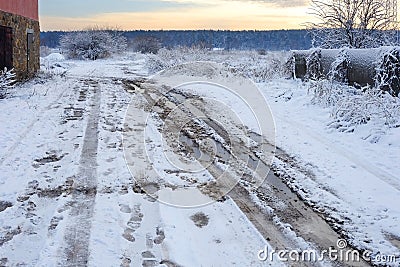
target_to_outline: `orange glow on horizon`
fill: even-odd
[[[223,30],[269,30],[292,29],[298,29],[305,28],[301,25],[310,20],[310,18],[307,14],[307,7],[290,7],[286,8],[269,6],[264,4],[262,5],[256,2],[232,2],[228,9],[224,6],[215,6],[196,8],[150,12],[124,13],[105,13],[94,16],[78,18],[58,17],[41,16],[40,20],[42,29],[46,31],[55,30],[80,30],[94,25],[116,27],[122,30],[200,30],[204,29]]]

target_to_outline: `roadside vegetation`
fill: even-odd
[[[63,35],[60,40],[61,48],[69,58],[78,59],[86,59],[93,60],[110,57],[113,54],[120,53],[126,51],[127,45],[127,41],[125,37],[123,37],[120,31],[112,29],[105,29],[98,27],[94,27],[83,31],[69,32]]]
[[[0,70],[0,99],[2,99],[6,97],[8,93],[8,90],[12,87],[15,82],[15,74],[13,70],[7,70],[7,68],[3,69],[5,70]]]

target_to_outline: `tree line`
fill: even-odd
[[[213,48],[218,48],[228,50],[234,49],[237,50],[273,50],[277,51],[299,49],[309,49],[312,45],[312,38],[306,30],[288,30],[258,31],[254,30],[244,31],[214,30],[171,30],[167,31],[161,30],[155,30],[151,31],[143,30],[136,30],[134,31],[120,31],[119,33],[127,39],[128,46],[135,46],[141,40],[145,38],[151,38],[159,43],[160,47],[170,48],[180,46],[188,47]],[[57,31],[51,31],[49,32],[41,32],[41,45],[53,48],[59,47],[61,38],[69,32]]]

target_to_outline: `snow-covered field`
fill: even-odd
[[[276,136],[266,135],[278,148],[272,168],[297,195],[330,224],[349,245],[362,251],[367,250],[372,258],[378,255],[397,255],[397,262],[388,265],[398,266],[400,254],[400,175],[400,128],[385,128],[378,122],[357,126],[352,133],[344,133],[328,127],[331,117],[330,109],[312,103],[313,97],[309,92],[308,85],[296,80],[281,78],[286,54],[278,53],[262,56],[252,52],[198,52],[179,53],[164,51],[162,56],[130,54],[106,60],[88,61],[71,61],[54,54],[41,60],[44,73],[38,78],[10,90],[10,96],[0,101],[0,234],[0,265],[11,266],[119,266],[278,266],[286,264],[277,260],[261,262],[258,258],[260,249],[276,247],[266,236],[254,220],[233,197],[198,207],[181,208],[158,201],[144,193],[155,190],[137,182],[147,174],[154,174],[148,169],[156,169],[157,175],[147,180],[162,178],[168,181],[169,191],[211,181],[215,176],[211,170],[206,169],[197,177],[175,170],[171,163],[158,155],[166,148],[171,149],[171,143],[163,144],[159,130],[163,119],[161,110],[155,115],[145,106],[161,93],[139,86],[153,86],[131,83],[148,77],[163,68],[175,66],[186,61],[206,60],[224,64],[231,74],[224,77],[225,81],[238,72],[254,79],[271,112]],[[256,120],[271,122],[267,113],[264,118],[255,102],[243,102],[243,98],[225,90],[218,94],[217,87],[203,86],[195,88],[186,83],[180,90],[223,102],[235,112],[243,125],[257,133],[257,127],[246,107],[256,112]],[[315,246],[301,233],[276,214],[271,218],[294,249],[303,250]],[[154,80],[177,85],[197,77],[210,75],[203,69],[182,68],[177,81],[167,80],[172,76],[162,75]],[[274,214],[278,206],[289,210],[289,204],[280,201],[275,207],[261,202],[262,212]],[[132,159],[124,159],[128,148],[138,153]],[[140,134],[146,133],[146,148],[140,146]],[[240,127],[232,122],[229,133],[236,133]],[[218,113],[218,105],[209,104],[209,112]],[[128,146],[123,141],[127,134],[133,138]],[[152,118],[144,124],[141,115]],[[164,108],[176,109],[172,102]],[[141,155],[142,149],[148,149],[148,155]],[[126,89],[127,84],[131,86],[132,92]],[[128,110],[129,124],[125,121]],[[335,265],[327,262],[320,266]],[[143,159],[148,156],[152,163]],[[316,266],[311,262],[304,265]]]

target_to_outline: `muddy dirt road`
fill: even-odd
[[[0,266],[255,266],[366,266],[366,262],[354,263],[322,261],[281,262],[277,260],[259,261],[258,252],[266,247],[271,251],[281,249],[301,251],[312,248],[319,252],[336,246],[343,237],[331,228],[323,214],[315,211],[290,190],[281,178],[270,171],[271,161],[274,156],[296,168],[296,163],[283,152],[273,146],[271,140],[252,131],[230,110],[229,104],[223,105],[189,87],[174,90],[169,81],[143,78],[143,60],[135,60],[127,62],[106,61],[78,63],[62,77],[56,77],[48,81],[37,80],[20,89],[19,93],[3,106],[7,121],[2,130],[9,138],[2,146],[0,158],[1,175],[0,222]],[[205,77],[224,73],[205,67]],[[190,78],[199,73],[197,67],[189,70]],[[21,107],[25,108],[24,114],[17,112]]]
[[[215,106],[210,100],[197,94],[191,88],[184,90],[169,87],[156,77],[151,80],[142,79],[138,80],[123,80],[125,89],[135,97],[138,101],[133,112],[136,116],[139,109],[147,110],[151,116],[156,116],[164,122],[157,126],[166,142],[176,155],[180,155],[187,160],[196,160],[215,178],[209,182],[191,181],[190,185],[171,185],[170,181],[152,180],[148,177],[158,177],[155,173],[150,174],[154,169],[151,163],[143,169],[152,171],[143,175],[144,179],[139,181],[145,191],[154,197],[163,200],[161,192],[171,187],[175,190],[184,190],[188,187],[195,188],[202,194],[216,201],[225,201],[227,197],[232,199],[267,241],[277,250],[281,249],[294,250],[301,248],[305,249],[305,243],[319,251],[337,247],[338,241],[345,238],[331,228],[323,214],[314,210],[308,205],[294,192],[284,182],[277,174],[270,170],[271,163],[270,159],[276,148],[264,137],[249,130],[243,124],[235,124],[235,118],[231,117],[231,123],[220,125],[223,118],[229,113],[219,106]],[[325,266],[330,264],[336,266],[369,266],[365,261],[355,262],[331,262],[327,260],[320,263],[312,262],[291,262],[297,266]],[[295,163],[279,148],[276,152],[277,157],[284,161],[289,162],[296,168]],[[173,205],[186,204],[186,200],[182,198],[177,203],[172,200],[169,204]],[[340,253],[350,253],[351,247],[339,248]],[[243,135],[252,141],[247,143],[242,140]],[[131,170],[138,170],[136,162],[131,166]],[[185,170],[177,170],[177,175]],[[240,132],[240,134],[230,134]],[[126,139],[128,143],[129,135]]]

